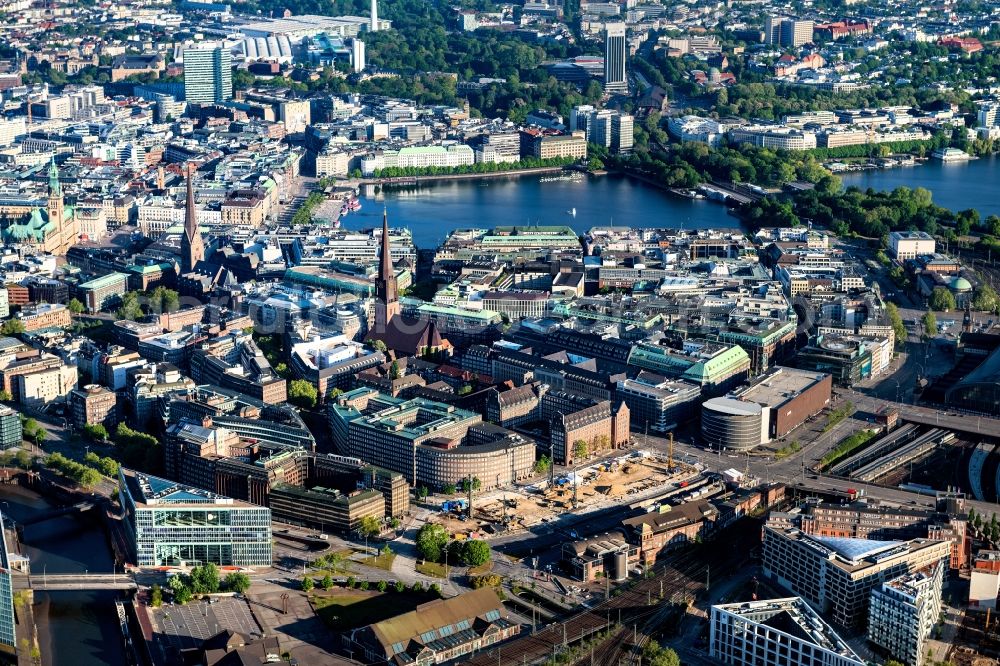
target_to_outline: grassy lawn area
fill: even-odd
[[[316,611],[323,621],[334,630],[341,630],[368,625],[413,610],[419,605],[438,597],[424,593],[415,593],[408,591],[400,593],[392,592],[381,593],[377,592],[365,592],[353,590],[326,592],[318,591],[310,597]]]
[[[380,554],[376,557],[369,557],[361,560],[361,563],[367,566],[373,567],[389,571],[391,571],[393,561],[395,557],[395,553],[391,553],[389,554]]]
[[[425,575],[441,578],[446,578],[446,567],[442,564],[430,562],[423,562],[421,563],[417,563],[415,567],[416,571]]]
[[[492,559],[483,564],[479,566],[475,567],[470,567],[468,571],[469,576],[484,575],[492,571],[493,565]]]

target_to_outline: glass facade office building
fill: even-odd
[[[12,571],[9,554],[6,542],[6,534],[3,528],[2,516],[0,516],[0,647],[16,649],[16,633],[13,600]]]
[[[232,57],[228,48],[202,46],[198,48],[188,49],[183,51],[184,73],[184,88],[186,101],[194,103],[209,104],[223,102],[233,98],[232,74]]]
[[[22,426],[18,412],[6,406],[0,406],[0,448],[5,450],[15,446],[19,446],[22,442]]]
[[[119,491],[136,566],[194,566],[210,562],[217,565],[249,567],[270,566],[272,562],[270,510],[196,488],[122,468],[119,473]]]

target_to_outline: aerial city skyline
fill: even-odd
[[[417,3],[405,1],[86,4],[2,0],[0,61],[0,662],[62,666],[206,664],[616,664],[766,666],[964,666],[996,663],[1000,577],[1000,198],[1000,12],[989,3],[620,2]]]

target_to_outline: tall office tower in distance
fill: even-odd
[[[769,15],[765,17],[764,36],[764,43],[769,44],[779,44],[781,37],[781,25],[785,17]]]
[[[371,0],[371,7],[370,14],[371,12],[370,22],[371,20],[370,31],[373,32],[377,32],[379,28],[378,25],[378,19],[377,0]]]
[[[604,84],[605,93],[628,93],[628,87],[626,76],[626,27],[624,23],[607,23],[605,27],[605,41]]]
[[[813,42],[814,21],[809,20],[801,20],[780,16],[767,15],[765,19],[764,32],[764,42],[768,44],[795,47]]]
[[[781,24],[780,42],[782,46],[798,47],[813,42],[814,21],[808,20],[786,19]]]
[[[616,113],[612,118],[610,148],[613,153],[625,153],[632,151],[634,140],[634,120],[632,115]]]
[[[232,74],[232,57],[228,48],[212,45],[185,49],[183,53],[185,100],[190,103],[211,104],[229,100],[233,97]]]
[[[365,49],[365,43],[356,37],[353,37],[351,45],[351,61],[353,72],[361,72],[366,68]]]

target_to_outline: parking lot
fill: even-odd
[[[199,647],[204,640],[227,629],[252,637],[261,633],[246,600],[223,597],[210,604],[206,601],[195,601],[183,606],[169,605],[149,609],[154,632],[153,656],[162,665],[180,663],[178,651]]]

